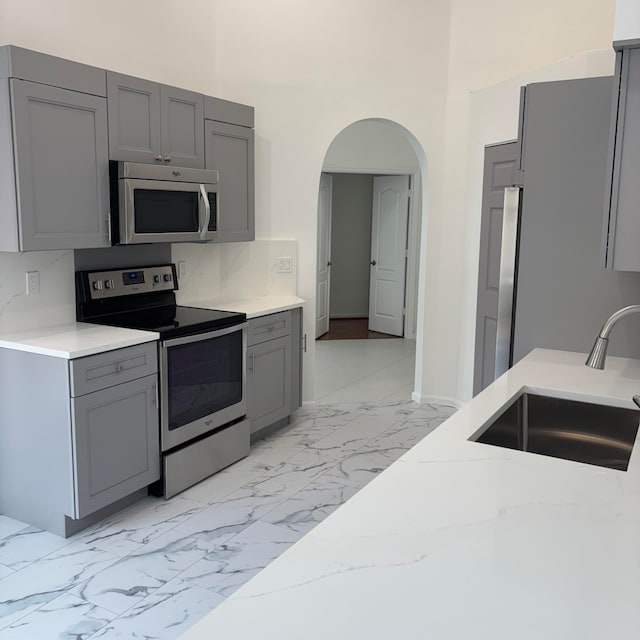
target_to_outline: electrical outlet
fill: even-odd
[[[182,260],[177,262],[178,270],[178,278],[181,279],[185,277],[186,277],[186,260]]]
[[[26,273],[26,291],[27,295],[37,294],[40,292],[39,271],[31,271]]]
[[[292,273],[292,257],[277,257],[277,264],[276,271],[279,273]]]

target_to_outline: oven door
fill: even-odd
[[[161,435],[162,450],[167,451],[244,416],[246,412],[246,366],[247,322],[235,326],[212,332],[167,340],[160,343]]]
[[[119,187],[119,208],[120,244],[129,244],[157,242],[191,242],[215,240],[217,236],[218,220],[218,185],[128,178],[118,179]]]

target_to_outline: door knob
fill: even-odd
[[[370,260],[370,265],[375,266],[377,264],[376,260],[372,260],[371,262]]]
[[[330,261],[328,261],[327,264],[328,268],[330,266],[332,266],[332,262]]]

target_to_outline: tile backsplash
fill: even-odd
[[[178,263],[185,260],[186,275],[179,280],[180,289],[177,294],[179,304],[187,304],[214,298],[232,298],[295,295],[297,284],[297,242],[293,240],[258,240],[251,242],[203,245],[193,244],[173,244],[172,249],[172,261]],[[281,257],[292,257],[292,273],[277,273],[277,260]]]
[[[259,240],[251,242],[220,244],[174,244],[171,248],[172,262],[185,261],[186,275],[179,280],[178,303],[187,304],[214,298],[235,298],[288,295],[296,295],[297,242],[293,240]],[[0,333],[8,333],[46,326],[75,322],[74,251],[43,251],[42,252],[8,253],[0,252]],[[40,293],[26,296],[26,275],[27,271],[38,271],[40,278]],[[292,273],[276,273],[276,263],[278,257],[292,257]],[[113,253],[116,260],[119,247],[99,250],[103,253]],[[129,251],[137,250],[128,246]]]
[[[41,252],[13,253],[0,252],[0,331],[4,333],[25,330],[43,326],[56,325],[75,321],[74,255],[72,251],[43,251]],[[26,275],[27,271],[39,271],[40,293],[26,296]]]

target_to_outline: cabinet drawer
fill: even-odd
[[[71,396],[76,397],[149,375],[157,373],[157,342],[151,342],[140,345],[114,350],[99,354],[76,359],[71,361],[70,365],[71,387]]]
[[[270,340],[290,335],[291,331],[291,311],[284,311],[249,320],[248,337],[248,344],[249,346],[261,343]]]

